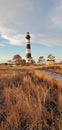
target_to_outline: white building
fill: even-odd
[[[52,60],[48,59],[47,58],[46,64],[49,65],[56,63],[55,62],[55,61],[51,59]]]
[[[47,65],[51,64],[50,65],[55,63],[55,57],[51,54],[49,54],[47,58],[46,63]]]

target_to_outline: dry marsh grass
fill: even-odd
[[[0,71],[3,70],[5,71],[6,69],[9,70],[9,69],[12,70],[20,70],[24,69],[22,70],[31,69],[31,70],[38,69],[42,69],[50,71],[55,73],[60,74],[62,75],[62,63],[56,63],[58,64],[53,64],[49,65],[45,64],[39,64],[41,65],[38,64],[34,65],[36,64],[27,65],[29,64],[25,65],[13,66],[4,65],[0,65]]]
[[[48,69],[46,70],[50,71],[54,73],[61,74],[62,76],[62,64],[54,64],[56,65],[48,66],[44,69]]]
[[[62,117],[61,112],[62,108],[61,101],[62,103],[61,97],[62,99],[62,84],[53,80],[49,77],[45,75],[41,74],[37,71],[22,71],[6,70],[8,71],[4,70],[6,71],[4,72],[1,71],[0,73],[2,77],[0,79],[0,95],[1,99],[0,104],[0,130],[61,130],[62,128]]]
[[[58,64],[60,63],[56,64],[53,64],[49,65],[43,64],[45,65],[40,64],[42,65],[33,65],[29,66],[29,68],[34,69],[42,69],[50,71],[54,73],[61,74],[62,76],[62,64]]]

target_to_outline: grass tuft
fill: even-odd
[[[62,121],[61,123],[62,117],[61,113],[62,107],[62,88],[62,84],[54,80],[53,80],[49,77],[40,73],[41,72],[35,71],[18,71],[18,72],[13,70],[9,71],[7,69],[6,74],[2,75],[2,78],[0,78],[0,130],[61,130],[62,126]],[[2,73],[1,71],[0,73]]]

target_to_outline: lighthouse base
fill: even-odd
[[[26,59],[26,63],[31,64],[31,60],[32,59],[28,58]]]

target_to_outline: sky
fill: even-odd
[[[34,59],[37,60],[39,56],[44,56],[45,59],[47,59],[48,54],[51,54],[55,56],[57,62],[60,61],[62,61],[62,0],[0,0],[0,62],[5,61],[11,59],[12,59],[15,54],[19,54],[22,58],[25,58],[26,55],[25,52],[26,41],[25,36],[26,36],[26,32],[30,32],[31,40],[30,38],[31,48],[31,54]]]

